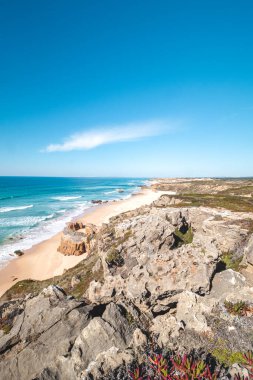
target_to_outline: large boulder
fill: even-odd
[[[161,208],[165,208],[169,206],[177,204],[181,202],[180,200],[173,197],[172,195],[176,194],[173,192],[170,193],[172,194],[164,194],[159,197],[160,198],[155,201],[154,201],[152,205],[155,207]]]
[[[212,289],[210,293],[209,298],[214,298],[218,302],[226,300],[232,302],[242,301],[252,303],[253,299],[253,287],[250,287],[247,282],[245,277],[241,274],[232,270],[233,269],[229,269],[216,274],[212,283]]]
[[[75,300],[70,300],[61,289],[53,286],[46,289],[38,296],[30,299],[24,300],[22,304],[22,312],[17,315],[13,320],[11,330],[6,334],[0,338],[0,371],[2,379],[23,380],[29,380],[34,378],[47,366],[55,362],[57,357],[67,355],[71,346],[81,330],[88,324],[89,318],[89,308],[84,306],[82,303]]]
[[[85,226],[79,223],[71,223],[64,230],[61,237],[60,245],[57,250],[65,255],[73,255],[78,256],[84,253],[89,254],[94,247],[96,240],[96,236],[97,230],[95,226],[90,224]],[[80,229],[81,226],[82,231],[79,231]]]
[[[64,233],[61,237],[60,245],[57,250],[65,255],[73,255],[77,256],[81,255],[86,252],[85,235],[84,233],[80,232],[67,232],[69,233]]]
[[[78,373],[89,373],[95,367],[100,367],[93,362],[101,361],[101,355],[108,360],[112,352],[122,351],[127,348],[132,336],[129,325],[120,307],[112,303],[109,303],[101,317],[94,317],[86,327],[81,331],[74,344],[68,357],[68,358],[61,360],[62,373],[65,373],[63,379],[77,378],[76,377]],[[114,359],[117,363],[121,364],[122,361],[115,358]]]

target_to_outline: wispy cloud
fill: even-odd
[[[101,145],[119,142],[130,141],[152,136],[163,134],[173,129],[173,124],[160,120],[155,120],[141,123],[132,123],[125,125],[120,125],[112,127],[95,128],[95,129],[72,135],[66,139],[63,143],[57,144],[49,144],[42,152],[58,152],[63,151],[84,150],[96,148]]]

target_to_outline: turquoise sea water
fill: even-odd
[[[7,261],[14,257],[13,252],[18,249],[24,250],[29,248],[33,245],[49,238],[64,228],[65,223],[79,215],[88,208],[93,206],[91,200],[113,200],[130,197],[132,193],[139,191],[140,186],[148,183],[149,179],[137,178],[63,178],[29,177],[0,177],[0,266],[4,265]]]

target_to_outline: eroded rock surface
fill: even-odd
[[[210,290],[211,281],[222,253],[226,251],[235,250],[243,244],[247,237],[247,231],[234,224],[234,218],[229,224],[227,219],[215,222],[216,215],[209,210],[189,209],[159,209],[153,207],[136,215],[132,213],[123,220],[119,218],[118,222],[113,229],[106,227],[102,233],[102,239],[99,244],[99,250],[106,276],[103,284],[91,283],[87,296],[93,302],[104,302],[114,295],[119,295],[123,292],[125,296],[131,299],[144,310],[153,310],[156,314],[160,307],[161,301],[186,290],[202,295],[207,294]],[[187,245],[180,239],[188,236]]]
[[[245,221],[250,215],[205,207],[178,207],[169,195],[148,206],[113,217],[108,225],[103,225],[99,231],[93,226],[71,225],[64,232],[60,250],[66,254],[92,253],[96,249],[96,259],[89,273],[103,272],[102,279],[89,281],[88,289],[80,300],[75,299],[56,286],[49,286],[38,295],[10,301],[0,304],[0,373],[3,380],[53,380],[128,379],[126,367],[136,360],[141,360],[151,341],[162,349],[185,350],[197,349],[215,355],[215,349],[225,346],[229,352],[238,352],[242,343],[246,350],[252,349],[253,319],[253,287],[244,275],[226,266],[224,255],[235,263],[242,262],[244,266],[252,267],[252,237]],[[225,303],[232,305],[237,303],[248,308],[240,315],[231,313]],[[84,280],[76,273],[71,278],[71,287],[77,287]]]
[[[63,290],[51,285],[36,297],[25,300],[19,305],[19,311],[12,321],[13,326],[8,334],[0,337],[0,350],[1,356],[0,367],[1,379],[16,379],[25,380],[37,378],[45,378],[46,374],[48,379],[81,379],[84,374],[97,370],[95,361],[103,356],[107,361],[112,353],[111,361],[122,364],[126,360],[127,354],[123,352],[127,347],[132,337],[132,330],[127,321],[123,307],[113,303],[97,306],[88,305],[66,296]],[[122,352],[122,359],[115,358],[115,353]],[[130,351],[128,356],[132,358]],[[91,370],[87,369],[90,364]]]

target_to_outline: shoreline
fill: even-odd
[[[4,267],[0,269],[0,297],[12,286],[17,282],[25,279],[40,280],[45,280],[55,276],[61,275],[65,270],[75,266],[86,257],[85,255],[75,256],[65,256],[61,253],[57,251],[60,242],[62,231],[52,237],[39,243],[24,251],[24,255],[13,259]],[[72,219],[79,220],[84,223],[91,223],[100,226],[104,223],[107,223],[111,217],[127,211],[133,210],[141,206],[151,203],[160,197],[160,195],[167,192],[161,191],[156,191],[150,188],[143,188],[137,193],[133,193],[129,198],[116,201],[112,201],[87,209],[79,216]]]

